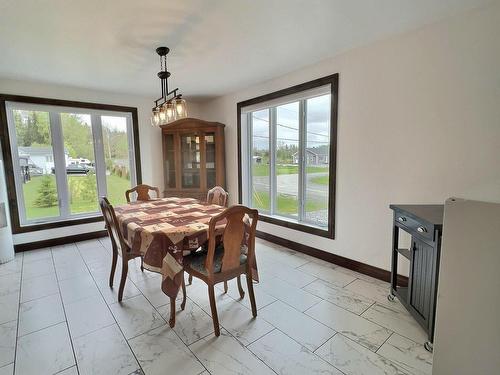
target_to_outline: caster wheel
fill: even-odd
[[[433,351],[433,343],[432,343],[429,341],[428,341],[424,343],[424,347],[428,352],[432,353]]]
[[[392,302],[395,300],[395,296],[391,294],[390,293],[387,297],[388,300]]]

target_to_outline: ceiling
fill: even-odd
[[[172,73],[169,85],[179,87],[186,96],[204,98],[225,94],[261,82],[333,56],[345,50],[418,27],[445,17],[490,2],[486,0],[214,0],[49,0],[0,0],[0,77],[48,82],[87,88],[157,97],[159,92],[159,83],[155,73],[159,70],[159,59],[154,51],[157,46],[165,45],[171,48],[167,65]]]

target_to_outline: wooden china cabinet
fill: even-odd
[[[225,125],[217,122],[210,122],[193,118],[185,118],[162,126],[163,160],[164,186],[165,184],[164,196],[190,197],[205,200],[208,190],[217,185],[225,188],[225,156],[224,129]]]

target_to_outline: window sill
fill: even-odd
[[[333,226],[329,226],[328,228],[323,228],[309,224],[301,223],[289,218],[283,217],[269,216],[265,214],[261,214],[259,211],[259,220],[265,222],[285,227],[291,229],[314,235],[331,239],[335,239]]]
[[[103,221],[103,217],[100,215],[96,216],[93,216],[81,218],[69,219],[44,223],[34,224],[29,224],[18,227],[12,227],[13,234],[25,233],[43,230],[52,229],[83,224],[92,223],[96,222]]]

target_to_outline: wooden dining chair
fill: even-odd
[[[159,188],[150,186],[145,184],[140,184],[131,189],[127,190],[125,193],[127,203],[130,203],[130,194],[136,192],[137,194],[137,201],[147,201],[151,200],[151,196],[149,194],[150,190],[156,192],[156,197],[160,199],[160,193]]]
[[[229,194],[220,186],[215,186],[207,192],[207,196],[206,201],[209,204],[216,204],[225,207],[227,206]],[[224,290],[226,294],[228,290],[227,282],[224,282]],[[192,283],[192,275],[189,275],[188,282],[190,286]],[[206,244],[202,248],[206,249]]]
[[[109,283],[110,288],[112,288],[118,257],[119,254],[122,259],[122,272],[118,295],[118,301],[121,302],[123,297],[123,293],[127,277],[129,260],[139,257],[141,257],[141,269],[143,272],[142,259],[142,255],[137,253],[133,253],[130,246],[127,242],[119,228],[119,224],[113,207],[105,196],[100,199],[100,206],[104,219],[106,228],[112,244],[112,262]],[[185,304],[186,298],[185,285],[183,285],[183,299],[182,308]]]
[[[216,204],[221,206],[226,207],[228,202],[228,198],[229,194],[223,188],[219,186],[215,186],[214,188],[210,189],[207,193],[207,203],[212,204]]]
[[[253,317],[257,317],[257,311],[253,287],[252,274],[252,265],[255,260],[255,234],[258,217],[258,211],[241,205],[236,205],[213,217],[209,224],[209,234],[208,251],[195,253],[184,258],[184,270],[189,274],[202,280],[207,284],[215,335],[219,337],[220,331],[215,299],[214,284],[237,278],[240,297],[244,298],[244,290],[242,289],[240,276],[246,274],[247,286],[250,299]],[[216,225],[226,218],[226,224],[221,243],[217,246],[216,235]]]

